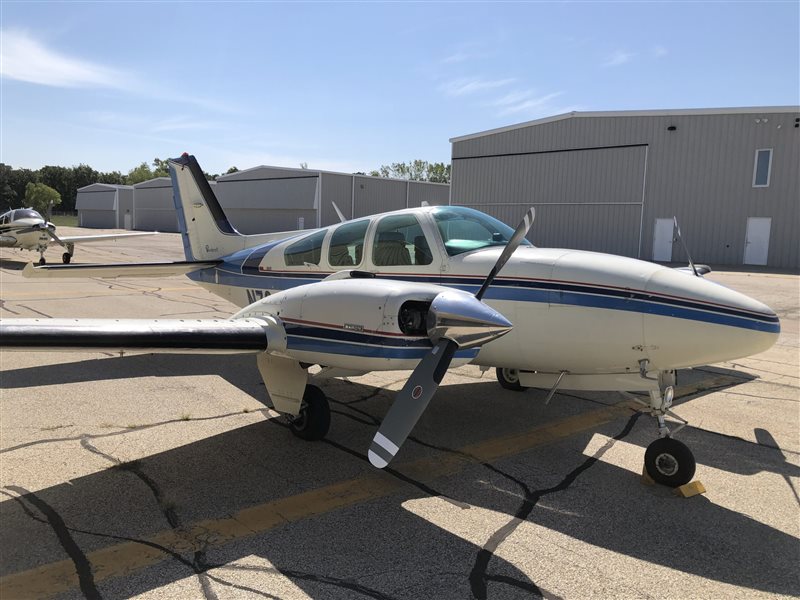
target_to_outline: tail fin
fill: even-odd
[[[238,232],[229,221],[197,161],[194,156],[185,153],[179,158],[169,160],[170,171],[179,226],[181,231],[187,261],[200,261],[217,259],[243,249],[287,236],[287,232],[255,235],[244,235]]]

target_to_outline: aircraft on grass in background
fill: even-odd
[[[186,259],[183,263],[26,267],[26,275],[116,277],[182,273],[214,293],[244,307],[228,320],[114,320],[4,319],[0,324],[0,350],[94,349],[147,352],[253,353],[275,410],[288,416],[293,433],[308,440],[325,436],[331,420],[327,400],[320,389],[308,383],[310,365],[323,367],[318,377],[358,375],[372,370],[412,370],[367,451],[372,464],[382,468],[392,459],[424,411],[448,368],[469,363],[495,369],[500,384],[507,389],[546,388],[549,401],[558,389],[645,392],[643,403],[657,420],[660,436],[645,451],[645,467],[654,480],[673,487],[689,482],[695,473],[695,460],[689,448],[672,437],[665,418],[686,422],[671,411],[677,369],[739,358],[764,351],[777,341],[780,327],[777,315],[761,302],[702,278],[696,270],[679,270],[620,256],[565,249],[537,248],[524,239],[535,215],[531,208],[515,230],[482,212],[458,206],[419,207],[359,218],[316,230],[241,236],[229,222],[194,157],[185,155],[169,162]]]
[[[28,250],[34,250],[40,253],[39,265],[46,265],[44,253],[50,245],[61,245],[65,250],[62,259],[64,264],[70,263],[74,250],[74,244],[105,241],[126,237],[153,235],[158,232],[138,232],[114,234],[101,234],[89,236],[78,236],[60,237],[56,235],[54,224],[45,220],[41,214],[31,208],[22,208],[8,211],[0,216],[0,247],[18,248]]]

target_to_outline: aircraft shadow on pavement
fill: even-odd
[[[354,594],[353,582],[371,576],[368,596],[386,598],[407,594],[409,573],[419,580],[411,596],[468,597],[481,548],[407,511],[402,502],[441,493],[455,500],[513,517],[520,510],[520,491],[514,482],[523,481],[531,494],[552,489],[532,509],[526,520],[586,543],[679,571],[768,593],[797,594],[798,583],[794,560],[800,550],[797,538],[700,497],[685,501],[672,497],[666,489],[642,486],[630,471],[598,460],[562,489],[557,489],[587,458],[580,453],[595,432],[586,432],[493,464],[492,469],[476,465],[426,485],[404,478],[405,484],[396,494],[275,528],[264,534],[248,537],[193,555],[188,551],[183,564],[167,556],[159,565],[128,577],[97,582],[104,597],[124,597],[164,586],[214,564],[225,564],[253,555],[262,556],[311,597]],[[248,425],[137,460],[124,468],[110,468],[20,497],[10,481],[0,504],[2,575],[19,572],[67,558],[58,536],[67,531],[84,554],[126,539],[143,539],[157,532],[232,515],[246,508],[347,480],[375,474],[363,456],[393,394],[360,383],[332,382],[328,394],[349,399],[335,404],[329,442],[301,442],[273,420]],[[513,431],[525,410],[533,423],[550,409],[530,395],[505,392],[490,381],[443,386],[409,441],[392,477],[403,478],[402,461],[414,455],[431,456],[465,444],[458,430],[468,427],[492,434]],[[687,427],[682,437],[695,451],[701,463],[745,474],[767,471],[796,476],[797,470],[773,449]],[[489,586],[512,586],[531,593],[537,584],[507,561],[492,555],[484,574]],[[644,446],[654,438],[654,426],[644,414],[634,422],[624,441]],[[40,375],[50,382],[82,381],[75,373],[84,369],[23,369],[25,377]],[[112,452],[120,437],[110,444],[99,438],[88,439],[87,457]],[[228,376],[247,374],[238,360],[213,358]],[[600,434],[616,436],[626,423],[624,417],[597,429]],[[192,356],[175,373],[209,372]],[[566,398],[563,405],[567,413],[586,410],[585,401]],[[260,383],[255,366],[242,389],[254,391]],[[2,387],[19,387],[23,374],[12,372]],[[129,357],[125,376],[141,357]],[[40,507],[49,506],[58,519],[46,516]],[[770,434],[761,429],[758,440],[770,441]],[[385,572],[385,580],[369,574]],[[494,477],[499,485],[486,487]],[[45,449],[37,460],[47,460]]]
[[[8,259],[9,258],[0,258],[0,268],[5,269],[20,271],[24,269],[27,264],[32,261]]]

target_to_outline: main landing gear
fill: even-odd
[[[323,391],[315,385],[306,385],[299,414],[295,416],[286,416],[290,429],[294,435],[304,440],[313,441],[322,439],[328,432],[330,425],[330,410],[328,401]]]
[[[496,368],[496,374],[497,380],[504,389],[515,391],[523,391],[527,389],[520,384],[519,373],[518,369],[500,368]]]

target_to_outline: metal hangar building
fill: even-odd
[[[573,112],[483,132],[452,138],[451,204],[474,207],[514,224],[528,205],[535,205],[538,215],[529,237],[536,245],[591,250],[665,262],[683,262],[687,259],[679,242],[673,244],[673,217],[677,217],[683,237],[695,261],[721,265],[758,265],[793,269],[800,268],[800,106],[776,107],[597,112]]]

